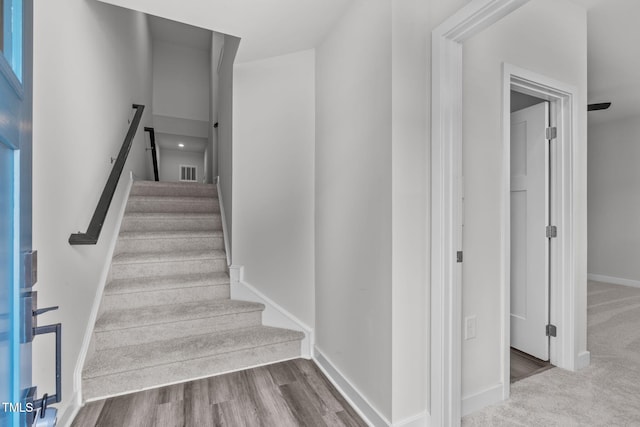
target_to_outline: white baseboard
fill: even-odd
[[[369,426],[378,427],[388,427],[392,425],[358,390],[335,366],[316,346],[313,358],[320,369],[352,407],[363,419]]]
[[[66,407],[64,413],[58,416],[58,421],[57,426],[62,427],[70,427],[73,421],[80,410],[82,406],[80,402],[79,394],[76,390],[70,400],[70,405]]]
[[[503,397],[503,384],[501,383],[484,390],[462,398],[462,416],[470,414],[486,407],[490,405],[498,403],[504,400]]]
[[[234,266],[230,266],[231,288],[231,298],[234,299],[260,303],[265,305],[265,309],[262,316],[262,320],[264,325],[300,331],[306,335],[301,344],[301,356],[307,359],[311,359],[313,353],[314,339],[314,330],[310,327],[259,291],[253,286],[243,281],[242,267]]]
[[[431,423],[430,422],[430,415],[426,411],[393,423],[393,427],[430,427]]]
[[[76,364],[74,372],[74,396],[78,401],[79,405],[81,401],[82,389],[82,370],[89,350],[94,327],[97,317],[104,289],[108,280],[113,254],[115,250],[118,235],[125,212],[126,206],[133,183],[136,177],[131,170],[130,178],[124,193],[123,203],[120,207],[114,230],[114,235],[110,236],[111,240],[109,244],[109,247],[94,300],[90,316],[88,320],[83,341]],[[103,238],[107,237],[103,234]]]
[[[589,280],[626,286],[640,288],[640,280],[636,280],[616,277],[609,276],[597,274],[588,273],[587,278]]]
[[[590,365],[590,352],[588,351],[583,351],[578,354],[577,363],[577,369],[579,370],[584,368]]]

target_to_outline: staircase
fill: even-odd
[[[161,183],[149,181],[138,181],[133,184],[120,231],[82,376],[83,399],[88,401],[218,374],[300,356],[301,339],[305,336],[300,332],[263,326],[261,320],[264,305],[230,299],[230,286],[217,192],[214,185],[186,183]]]

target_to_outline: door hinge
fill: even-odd
[[[552,324],[548,324],[547,326],[546,324],[546,336],[552,337],[556,337],[557,335],[557,330],[556,326]]]
[[[456,256],[457,263],[462,263],[463,261],[463,252],[461,251],[457,251]]]
[[[555,226],[547,226],[546,229],[546,237],[549,238],[556,238],[557,236],[557,227]]]
[[[557,137],[557,127],[547,127],[546,130],[546,139],[550,140],[558,138]]]

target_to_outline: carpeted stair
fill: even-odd
[[[138,180],[132,187],[95,326],[87,359],[82,373],[83,399],[88,401],[213,375],[300,356],[300,345],[303,336],[301,332],[263,326],[260,322],[264,305],[230,299],[230,286],[217,193],[215,185],[184,183],[161,183]]]

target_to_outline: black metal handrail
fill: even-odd
[[[149,132],[150,138],[150,144],[151,148],[146,150],[151,150],[152,154],[152,160],[153,164],[154,176],[155,181],[159,181],[159,176],[157,156],[155,138],[155,131],[153,127],[145,127],[144,130],[145,132]]]
[[[83,245],[96,244],[98,240],[110,206],[111,202],[131,148],[133,140],[142,117],[145,106],[143,105],[133,104],[132,108],[136,109],[134,117],[132,121],[112,170],[109,176],[90,222],[86,233],[81,233],[71,234],[68,242],[72,245]]]

